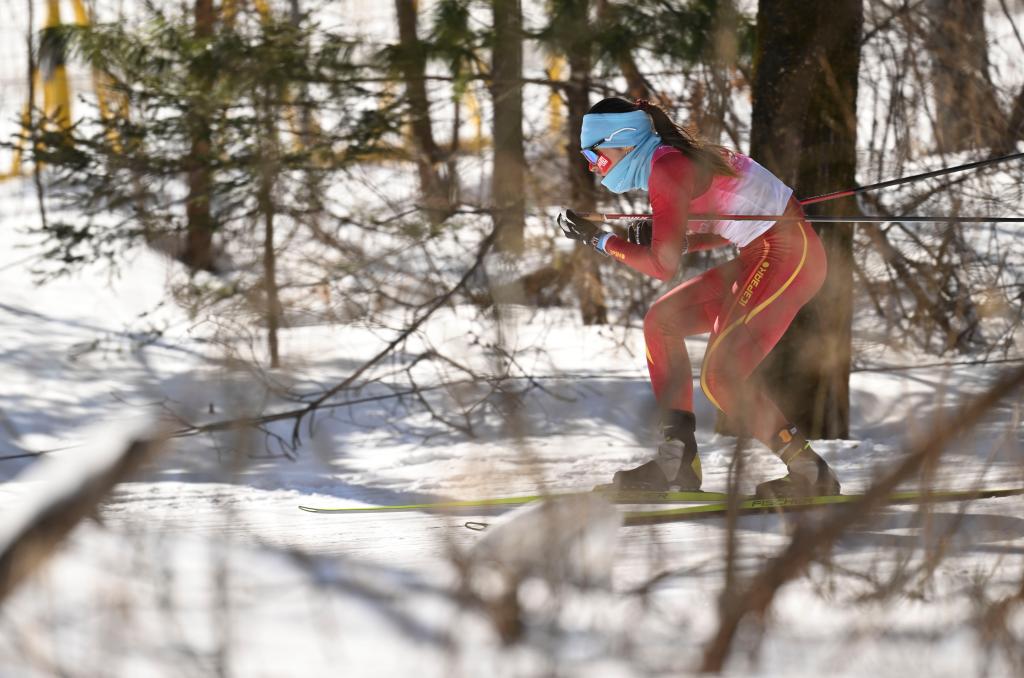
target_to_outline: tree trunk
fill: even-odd
[[[934,93],[936,145],[940,152],[951,152],[969,149],[989,148],[1000,143],[1004,134],[1006,123],[990,78],[984,15],[984,0],[926,0],[927,13],[932,20],[926,45],[932,57],[932,82]]]
[[[1005,133],[1004,133],[1000,143],[995,150],[995,155],[1002,155],[1012,153],[1015,148],[1018,141],[1024,140],[1024,87],[1022,87],[1015,99],[1007,125]]]
[[[595,211],[596,199],[593,177],[579,151],[580,137],[583,117],[590,107],[589,94],[592,62],[590,41],[578,37],[587,35],[589,0],[571,0],[565,4],[572,10],[573,19],[569,22],[578,27],[577,37],[565,42],[566,56],[570,71],[566,92],[568,107],[567,144],[568,174],[572,207],[578,211],[590,212]],[[576,248],[571,261],[574,283],[580,302],[581,313],[584,324],[607,324],[607,308],[600,273],[598,256],[587,246],[581,245]]]
[[[262,159],[261,178],[258,200],[264,223],[263,270],[263,278],[266,308],[265,313],[267,328],[268,350],[271,368],[278,368],[280,364],[278,335],[282,313],[276,278],[275,226],[275,210],[272,195],[275,171],[268,158]]]
[[[861,0],[847,0],[809,5],[798,0],[763,0],[759,3],[751,155],[795,189],[798,195],[813,195],[854,185],[856,164],[856,97],[863,15]],[[783,412],[812,438],[846,438],[849,433],[849,374],[851,358],[853,224],[828,224],[817,228],[828,258],[828,276],[819,294],[799,313],[783,339],[771,353],[759,373]],[[851,198],[824,203],[815,213],[828,214],[856,213],[856,204]]]
[[[712,53],[708,57],[706,89],[704,93],[705,105],[693,108],[699,130],[703,138],[719,144],[726,127],[726,118],[729,108],[733,87],[730,81],[730,71],[737,66],[739,49],[738,38],[739,12],[733,0],[718,0],[713,27]]]
[[[187,233],[182,259],[193,271],[213,269],[213,234],[215,226],[211,210],[212,176],[210,168],[211,139],[210,125],[203,112],[194,109],[189,112],[189,122],[192,135],[190,152],[184,163],[187,171],[188,195],[186,203]],[[195,34],[197,38],[208,38],[214,34],[216,17],[212,0],[196,0],[194,8]],[[193,74],[201,81],[208,80],[213,75],[206,71]]]
[[[619,52],[616,57],[616,61],[626,82],[628,95],[635,99],[652,99],[654,94],[647,80],[640,70],[630,50],[628,45],[615,45]],[[614,25],[620,20],[615,6],[607,0],[595,0],[598,20],[605,25]]]
[[[411,139],[419,176],[424,211],[431,223],[438,223],[448,217],[451,211],[449,179],[442,176],[437,166],[443,161],[441,150],[433,138],[429,99],[426,87],[426,55],[423,43],[419,40],[417,32],[418,18],[417,0],[395,0],[400,44],[399,66],[405,83],[406,98],[409,102]]]
[[[274,231],[274,214],[269,183],[265,182],[260,194],[265,193],[268,205],[263,215],[264,219],[264,254],[263,258],[264,272],[264,286],[266,297],[266,315],[268,350],[271,368],[280,368],[279,345],[278,336],[282,314],[276,278],[276,253],[274,249],[275,238]]]
[[[277,134],[277,122],[274,103],[284,99],[283,88],[275,92],[273,87],[268,87],[262,113],[263,138],[261,139],[260,166],[260,180],[257,197],[259,213],[263,218],[264,235],[263,252],[263,283],[265,298],[265,315],[267,327],[268,350],[271,369],[280,367],[278,333],[283,315],[276,276],[275,225],[276,208],[273,194],[277,176],[280,170],[279,159],[279,142]]]
[[[525,199],[524,190],[524,143],[522,127],[523,102],[522,89],[523,46],[522,27],[522,14],[520,0],[493,0],[494,32],[491,91],[494,110],[493,133],[494,150],[492,175],[493,217],[497,235],[496,244],[499,250],[522,254],[524,244]]]

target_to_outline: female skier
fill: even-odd
[[[582,119],[581,151],[607,188],[617,193],[638,189],[649,191],[652,220],[630,225],[627,240],[601,230],[598,225],[567,209],[556,218],[565,236],[591,245],[600,253],[663,281],[673,277],[683,253],[733,244],[739,248],[737,257],[680,284],[655,302],[643,320],[647,362],[654,393],[662,410],[662,442],[653,461],[614,474],[613,487],[626,490],[698,490],[702,481],[696,441],[691,368],[684,341],[687,336],[711,332],[699,380],[704,393],[717,408],[743,421],[752,435],[768,446],[788,466],[787,476],[757,485],[757,496],[772,498],[838,494],[841,488],[833,472],[760,387],[747,383],[756,367],[781,338],[799,309],[821,288],[826,272],[825,253],[815,232],[804,220],[687,222],[688,214],[803,214],[789,187],[749,157],[706,143],[673,122],[661,108],[646,101],[608,98],[594,105]]]

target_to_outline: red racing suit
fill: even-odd
[[[815,295],[826,277],[826,257],[815,231],[805,221],[730,221],[686,222],[690,213],[734,214],[739,213],[803,215],[789,188],[754,161],[737,153],[731,157],[737,178],[699,172],[690,160],[674,147],[662,146],[654,154],[648,188],[653,215],[652,241],[648,248],[614,236],[605,243],[606,253],[645,274],[667,281],[674,275],[688,240],[692,251],[731,243],[740,247],[737,257],[680,284],[653,303],[643,322],[647,361],[655,395],[662,408],[693,411],[693,388],[690,363],[683,338],[711,332],[700,375],[701,388],[715,407],[745,422],[752,435],[772,447],[776,433],[789,421],[759,386],[748,382],[752,373],[786,331],[799,309]]]

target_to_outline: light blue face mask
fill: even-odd
[[[627,113],[584,114],[581,135],[581,148],[595,147],[617,148],[634,147],[626,156],[622,158],[602,180],[601,184],[613,192],[620,193],[637,189],[647,190],[653,154],[662,143],[660,137],[654,132],[651,118],[641,110]]]

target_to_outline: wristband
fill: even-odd
[[[595,250],[606,256],[610,256],[608,252],[606,251],[605,246],[607,242],[613,235],[613,233],[607,232],[598,232],[592,239],[591,243]]]

